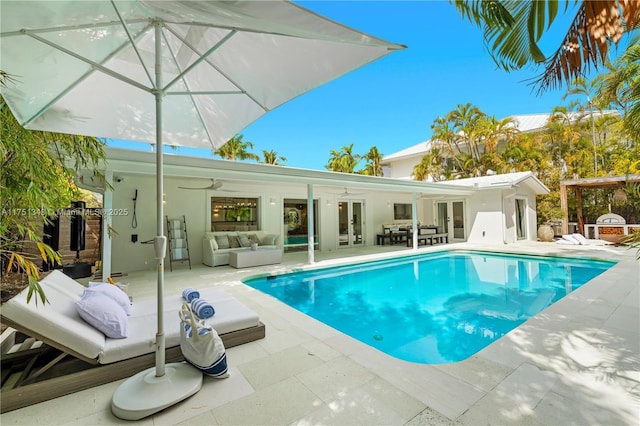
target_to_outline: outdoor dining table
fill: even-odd
[[[387,238],[391,245],[398,243],[406,242],[408,247],[412,238],[412,226],[402,226],[400,227],[383,227],[383,233],[377,235],[377,245],[384,245]],[[433,230],[433,233],[437,233],[439,227],[428,225],[420,225],[418,229],[419,236],[429,234],[429,232],[423,234],[423,230]]]

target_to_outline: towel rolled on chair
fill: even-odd
[[[187,288],[183,290],[182,295],[184,299],[188,302],[190,302],[200,297],[200,293],[196,290],[192,288]]]
[[[199,318],[204,319],[212,317],[215,313],[215,310],[212,305],[205,300],[197,298],[191,301],[191,309]]]

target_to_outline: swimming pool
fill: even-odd
[[[245,284],[273,296],[290,306],[314,318],[394,357],[413,362],[431,364],[454,362],[466,359],[524,322],[564,296],[613,266],[616,262],[555,257],[512,255],[479,252],[446,251],[436,253],[248,279]]]

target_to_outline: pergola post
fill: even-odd
[[[581,187],[577,186],[576,186],[575,190],[576,194],[577,212],[578,228],[578,232],[583,235],[584,235],[584,221],[582,209],[583,204]]]
[[[560,183],[560,198],[561,208],[563,215],[562,230],[562,234],[564,235],[568,234],[568,215],[567,192],[567,188],[566,184]]]

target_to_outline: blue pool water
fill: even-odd
[[[318,320],[390,355],[411,362],[434,364],[460,361],[474,354],[566,295],[611,267],[615,262],[548,257],[493,254],[478,252],[447,251],[417,256],[256,278],[245,281],[247,285],[275,297],[290,306]]]

